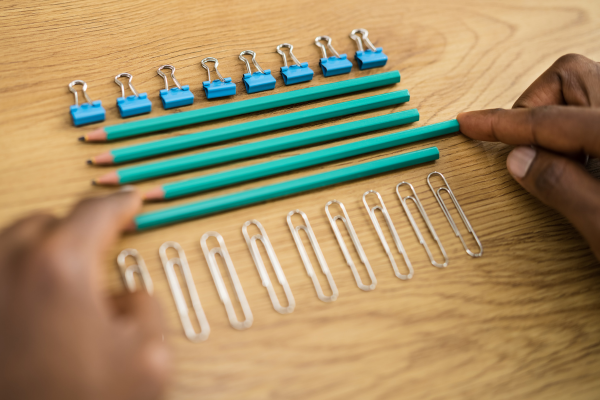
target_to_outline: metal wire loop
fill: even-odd
[[[325,210],[331,226],[347,264],[351,269],[357,285],[361,290],[366,291],[374,290],[377,285],[377,281],[374,273],[371,267],[357,235],[350,220],[350,218],[343,203],[334,199],[326,203]],[[371,281],[371,285],[365,285],[363,283],[342,236],[337,224],[339,219],[345,226],[357,253],[367,272]],[[333,204],[337,204],[342,211],[342,215],[335,215],[333,218],[328,208]]]
[[[208,76],[208,81],[212,83],[210,76],[210,70],[208,66],[207,67],[206,62],[214,62],[214,67],[215,71],[221,82],[225,82],[224,78],[222,76],[218,70],[218,65],[219,63],[217,59],[212,57],[208,57],[201,60],[201,65],[203,68],[207,70]]]
[[[376,52],[376,48],[368,38],[368,31],[364,29],[355,29],[351,31],[350,38],[354,40],[357,44],[358,47],[358,51],[362,51],[364,50],[363,45],[363,41],[369,49]],[[361,34],[362,36],[362,41],[361,38],[356,34]]]
[[[285,53],[281,50],[282,47],[286,47],[289,48],[289,52],[290,56],[296,65],[300,67],[302,65],[301,64],[298,60],[293,54],[293,45],[287,43],[283,43],[283,44],[278,45],[276,49],[277,53],[281,55],[283,59],[284,67],[288,67],[287,60]]]
[[[250,50],[245,50],[240,53],[239,58],[241,60],[245,63],[249,74],[252,74],[250,63],[247,58],[244,57],[244,55],[251,55],[252,57],[252,61],[257,70],[261,72],[263,74],[265,74],[264,70],[262,69],[256,60],[256,53]]]
[[[128,85],[133,94],[137,97],[139,97],[139,95],[132,84],[132,75],[128,73],[121,73],[115,77],[115,83],[119,85],[121,89],[121,97],[125,98],[125,87],[123,83],[118,79],[124,77],[128,78]]]
[[[382,245],[386,253],[394,271],[396,277],[403,280],[411,279],[414,275],[414,269],[403,246],[387,209],[380,194],[374,190],[368,190],[363,194],[362,199],[364,205],[375,229]],[[396,246],[397,250],[403,257],[404,261],[409,273],[407,274],[401,274],[398,268],[393,255],[381,228],[375,212],[375,211],[379,210],[383,216],[389,231]],[[371,194],[377,195],[378,204],[372,207],[369,206],[367,198]]]
[[[305,213],[297,209],[287,214],[287,223],[308,275],[311,278],[319,299],[324,302],[332,302],[336,300],[339,294],[338,290],[319,245]],[[332,293],[330,296],[325,296],[314,270],[299,233],[302,229],[307,235],[322,271],[326,277]],[[294,214],[299,214],[304,221],[304,225],[294,226],[291,219]]]
[[[157,73],[159,76],[163,77],[165,84],[165,89],[168,90],[169,88],[167,76],[160,70],[164,69],[170,69],[171,71],[171,77],[177,88],[181,89],[181,85],[175,77],[175,67],[171,65],[163,65],[158,68]]]
[[[396,187],[396,192],[404,210],[408,218],[419,241],[423,246],[431,262],[435,267],[444,268],[448,266],[449,260],[444,248],[433,227],[419,199],[413,186],[407,182],[401,182]],[[444,262],[440,264],[441,263],[436,262],[410,211],[407,204],[407,200],[412,200],[417,207],[431,235],[438,245],[441,252],[444,258]],[[399,193],[399,187],[404,185],[409,186],[413,194],[404,197]]]
[[[295,300],[287,280],[271,243],[265,230],[259,221],[253,219],[245,222],[242,227],[242,232],[256,267],[261,278],[262,284],[267,290],[273,306],[275,310],[281,314],[287,314],[293,312],[295,305]],[[278,299],[257,245],[257,241],[262,242],[274,271],[278,281],[282,287],[287,298],[288,303],[288,307],[282,307]],[[253,224],[259,229],[260,233],[251,237],[248,233],[248,227]]]
[[[210,333],[210,327],[199,298],[185,253],[180,244],[176,242],[169,241],[162,244],[159,249],[159,253],[163,266],[170,288],[186,337],[193,342],[198,342],[206,340]],[[174,268],[177,264],[187,287],[190,299],[200,327],[200,332],[196,332],[191,321],[187,304]],[[168,249],[174,249],[177,253],[177,257],[169,258],[167,254]]]
[[[129,248],[121,251],[117,258],[117,263],[124,283],[129,292],[135,292],[136,290],[135,274],[138,274],[142,285],[148,294],[152,294],[154,289],[153,282],[143,259],[137,250]],[[135,261],[135,263],[128,266],[126,263],[127,257],[132,257]]]
[[[234,329],[243,330],[252,326],[253,320],[253,316],[234,266],[226,247],[223,237],[217,232],[209,231],[201,237],[200,243],[220,298],[225,307],[230,324]],[[215,256],[218,253],[225,263],[237,298],[238,299],[244,315],[244,321],[239,321],[236,314],[228,291],[222,276]],[[207,243],[208,237],[215,237],[220,245],[209,250]]]
[[[326,45],[329,50],[338,58],[340,58],[340,56],[338,52],[333,48],[332,43],[332,39],[328,36],[319,36],[315,38],[315,43],[319,48],[320,46],[323,56],[323,58],[328,58],[327,53],[325,47],[326,46],[321,43],[321,41],[326,41]]]
[[[465,214],[458,202],[446,179],[442,173],[435,171],[427,175],[427,182],[430,188],[455,234],[460,240],[467,254],[472,257],[481,257],[483,253],[483,248],[481,243]],[[479,248],[479,253],[474,253],[468,248],[448,209],[441,196],[441,191],[446,191],[454,204],[461,218],[469,233],[471,233]],[[432,175],[439,175],[444,182],[444,186],[439,187],[436,192],[433,187],[430,180]]]
[[[93,104],[91,99],[87,93],[87,83],[81,80],[75,80],[68,84],[69,89],[73,94],[74,92],[75,102],[75,106],[79,106],[78,94],[76,89],[73,87],[76,85],[82,85],[82,92],[86,100],[89,104]]]

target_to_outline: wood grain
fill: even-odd
[[[169,327],[165,335],[174,352],[175,368],[168,399],[452,399],[596,399],[600,397],[600,268],[581,238],[563,218],[529,195],[512,180],[505,170],[506,145],[471,141],[457,134],[168,203],[173,205],[433,145],[440,147],[441,158],[436,162],[198,220],[124,237],[106,258],[107,290],[123,290],[113,265],[117,252],[128,246],[138,249],[148,264]],[[281,42],[293,43],[296,56],[317,71],[311,86],[378,72],[354,70],[349,76],[325,79],[318,70],[319,51],[312,42],[315,36],[329,34],[337,51],[352,56],[356,48],[347,36],[352,28],[367,27],[375,44],[384,48],[390,59],[384,70],[400,69],[403,81],[395,87],[369,91],[369,95],[406,87],[412,95],[410,103],[314,125],[322,126],[418,107],[422,119],[413,126],[448,120],[462,110],[510,106],[521,92],[560,55],[573,51],[600,60],[600,3],[592,1],[407,1],[247,2],[57,1],[34,3],[5,0],[0,5],[3,65],[0,75],[1,148],[0,167],[0,223],[4,225],[39,208],[63,214],[81,197],[112,192],[89,185],[91,179],[107,170],[84,165],[86,159],[115,145],[85,145],[75,140],[89,128],[73,128],[67,111],[73,100],[66,85],[75,78],[87,81],[91,98],[103,100],[109,124],[120,123],[114,100],[120,93],[112,78],[120,72],[132,72],[137,90],[150,94],[156,116],[179,111],[163,111],[157,96],[162,84],[155,71],[160,64],[175,64],[179,81],[190,86],[198,98],[193,108],[209,106],[200,88],[205,75],[199,61],[206,56],[218,57],[222,74],[234,78],[240,93],[244,66],[236,57],[244,49],[256,50],[261,67],[271,69],[278,80],[276,92],[286,91],[278,73],[281,59],[274,49]],[[184,337],[156,250],[166,240],[178,241],[185,249],[213,332],[206,343],[191,344]],[[255,317],[253,328],[241,333],[230,328],[199,245],[201,235],[216,229],[225,239]],[[298,303],[292,315],[279,315],[273,310],[241,235],[241,224],[253,217],[265,225]],[[308,215],[341,294],[332,305],[319,302],[284,221],[286,214],[297,207]],[[375,292],[359,291],[338,247],[324,213],[325,202],[335,198],[345,203],[379,282]],[[380,190],[416,271],[414,279],[405,283],[395,277],[359,198],[368,189]],[[403,180],[413,183],[451,259],[445,271],[430,266],[394,194],[394,185]],[[434,169],[444,173],[486,249],[482,259],[470,259],[463,251],[425,183],[425,176]],[[364,93],[195,126],[126,142],[137,143],[361,97]],[[139,188],[309,151],[303,149],[143,183]],[[210,149],[303,131],[306,126],[215,146]],[[251,97],[243,92],[231,100],[211,101],[212,105]],[[165,206],[153,204],[143,208],[150,211]],[[389,130],[363,136],[372,137],[397,130]],[[598,176],[598,162],[589,167]]]

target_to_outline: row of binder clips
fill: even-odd
[[[199,298],[185,253],[181,245],[175,242],[166,242],[158,249],[163,266],[186,337],[193,342],[206,341],[210,332],[210,327]],[[253,315],[223,238],[219,233],[211,231],[204,234],[200,241],[209,269],[231,326],[236,330],[248,329],[253,323]],[[242,232],[263,285],[266,289],[275,311],[281,314],[290,314],[294,309],[296,304],[289,284],[264,227],[256,220],[249,220],[242,225]],[[287,223],[307,273],[312,281],[318,298],[324,302],[333,302],[338,298],[339,292],[306,214],[298,209],[287,214]],[[376,288],[377,280],[343,203],[332,199],[325,206],[325,211],[338,244],[359,288],[364,291],[371,291]],[[396,277],[402,280],[413,278],[414,270],[380,194],[374,190],[367,190],[362,197],[362,201],[389,260]],[[413,186],[407,182],[401,182],[396,187],[396,193],[414,232],[429,258],[432,265],[438,268],[447,268],[449,260],[445,250]],[[468,255],[472,257],[482,257],[483,247],[445,178],[441,173],[434,171],[427,176],[427,183],[442,210],[454,233],[459,239]],[[149,293],[153,293],[153,283],[143,259],[135,249],[125,249],[118,255],[117,262],[126,287],[130,291],[136,291],[135,274]],[[448,194],[468,232],[472,235],[478,247],[477,252],[470,250],[452,217],[442,197],[442,191]],[[435,259],[408,206],[409,201],[414,202],[443,258],[441,262]],[[215,257],[218,253],[227,268],[236,297],[239,301],[244,316],[243,320],[238,319]],[[370,283],[364,284],[338,226],[337,221],[342,221],[358,255],[368,274]],[[277,279],[287,299],[287,306],[282,306],[275,291],[257,245],[259,241],[263,244]],[[299,233],[304,231],[316,256],[317,261],[328,282],[330,295],[324,293]],[[400,272],[377,217],[376,211],[381,212],[398,252],[402,256],[408,273],[404,274]],[[175,270],[176,265],[179,269],[188,290],[190,300],[200,328],[199,333],[194,329],[187,304]],[[435,174],[444,181],[436,190],[430,181]],[[209,248],[207,241],[212,237],[218,241],[218,247]],[[252,224],[260,231],[251,237],[247,231]],[[303,219],[300,225],[293,224],[292,218],[297,214]],[[177,257],[169,257],[167,253],[170,248],[177,253]],[[411,190],[408,195],[401,195],[401,188]],[[133,264],[127,265],[127,257],[135,259]],[[377,201],[376,205],[370,205],[374,197]],[[333,207],[340,210],[332,213]]]
[[[100,100],[92,101],[87,93],[87,84],[79,79],[69,83],[69,90],[75,95],[75,104],[69,108],[75,126],[104,121],[105,112]],[[151,112],[152,105],[146,93],[138,93],[132,84],[132,74],[122,73],[115,77],[115,83],[121,87],[121,97],[117,97],[117,105],[122,119]],[[160,98],[164,108],[169,109],[194,104],[194,95],[188,85],[181,85],[175,77],[175,67],[171,65],[162,65],[156,73],[164,79],[166,89],[160,90]],[[276,82],[269,69],[263,70],[256,60],[256,53],[250,50],[244,50],[238,58],[246,64],[247,72],[243,76],[243,82],[248,94],[256,93],[274,89]],[[283,59],[283,65],[280,70],[285,85],[293,85],[313,80],[314,73],[307,62],[300,62],[293,54],[293,46],[287,43],[278,45],[276,49]],[[212,99],[236,95],[236,85],[230,77],[223,78],[218,69],[219,62],[216,58],[208,57],[202,60],[201,65],[208,73],[208,80],[203,82],[203,88],[207,98]],[[385,66],[388,59],[380,47],[376,48],[368,38],[368,32],[363,29],[354,29],[349,36],[356,41],[358,49],[354,57],[360,70]],[[324,76],[329,77],[349,73],[353,65],[347,58],[346,54],[340,54],[332,47],[332,39],[327,36],[320,36],[315,39],[315,43],[322,51],[323,56],[319,61]],[[80,105],[75,85],[81,85],[86,102]],[[125,85],[119,79],[128,77],[128,86],[133,94],[125,97]],[[289,48],[289,54],[295,65],[288,65],[286,56],[281,48]],[[209,62],[214,63],[214,69],[218,79],[211,81]],[[169,88],[168,79],[163,70],[168,69],[175,87]],[[249,60],[245,56],[250,55],[256,71],[252,72]],[[326,48],[331,52],[329,58]]]

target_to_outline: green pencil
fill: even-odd
[[[124,168],[110,172],[94,180],[94,184],[105,185],[115,185],[134,182],[177,173],[243,159],[251,157],[304,146],[356,135],[372,131],[396,126],[419,120],[418,110],[414,109],[401,112],[361,120],[281,137],[259,141],[247,144],[175,158],[169,160],[150,163],[139,166]]]
[[[407,90],[402,90],[383,94],[335,104],[252,121],[219,128],[146,143],[138,145],[114,149],[93,158],[90,163],[101,165],[117,164],[189,149],[210,144],[286,128],[365,111],[403,103],[410,100],[410,96]]]
[[[351,93],[392,84],[400,82],[400,71],[391,71],[383,73],[307,88],[235,102],[153,118],[104,127],[91,132],[79,139],[86,141],[113,141],[173,128],[265,110]]]
[[[146,200],[166,200],[202,192],[222,187],[258,179],[342,159],[394,147],[459,131],[459,125],[457,119],[443,122],[364,140],[276,160],[257,164],[250,166],[167,184],[150,189],[144,196]]]
[[[436,146],[429,148],[386,158],[309,176],[289,181],[235,193],[207,200],[138,215],[134,221],[137,230],[141,230],[158,227],[233,209],[295,194],[374,175],[438,159],[439,151]]]

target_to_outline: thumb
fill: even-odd
[[[564,215],[586,239],[595,255],[600,261],[600,182],[594,178],[578,163],[568,158],[537,148],[525,146],[519,146],[510,153],[507,159],[507,167],[509,172],[517,182],[533,195],[546,204]]]

